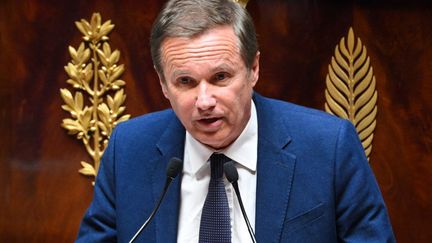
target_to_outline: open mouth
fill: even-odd
[[[205,123],[210,124],[215,122],[220,119],[218,118],[208,118],[204,119],[199,120]]]
[[[218,130],[219,130],[223,123],[223,121],[222,117],[214,117],[212,118],[204,118],[197,121],[197,123],[198,127],[204,131],[209,132],[214,132]]]

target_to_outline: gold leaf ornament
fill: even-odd
[[[237,3],[238,3],[244,8],[246,8],[246,6],[249,1],[250,0],[232,0]]]
[[[82,168],[78,172],[84,175],[95,177],[98,172],[101,157],[106,147],[113,129],[118,123],[129,119],[131,115],[121,115],[125,110],[124,104],[126,97],[123,87],[126,83],[118,78],[124,73],[124,64],[118,65],[120,58],[120,52],[117,50],[112,51],[108,41],[108,35],[114,27],[110,20],[107,21],[102,24],[102,19],[99,13],[94,13],[91,18],[90,22],[84,19],[74,24],[83,35],[83,40],[77,49],[71,46],[68,47],[71,60],[64,68],[68,76],[67,83],[72,86],[73,93],[66,88],[60,89],[61,96],[65,104],[60,107],[70,114],[71,118],[64,118],[61,126],[67,130],[69,135],[75,135],[77,139],[82,141],[86,150],[93,160],[93,164],[81,161]]]
[[[351,121],[354,125],[358,133],[367,157],[369,158],[372,148],[373,133],[376,126],[377,104],[377,99],[376,80],[373,74],[373,69],[370,63],[370,59],[367,55],[366,47],[362,43],[359,37],[356,39],[352,28],[350,28],[347,39],[343,37],[335,49],[335,53],[328,68],[328,74],[326,78],[326,86],[325,95],[326,101],[325,106],[325,110],[330,113]]]

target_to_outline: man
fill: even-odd
[[[138,238],[139,242],[207,242],[246,242],[251,241],[236,197],[230,184],[223,178],[224,200],[212,206],[224,205],[229,213],[222,217],[220,213],[208,213],[207,208],[213,177],[213,154],[223,154],[234,161],[239,174],[239,185],[246,211],[256,235],[257,242],[395,242],[381,194],[368,164],[354,128],[350,123],[321,112],[262,97],[253,91],[259,75],[259,52],[253,22],[245,10],[229,0],[172,0],[167,3],[154,23],[151,39],[152,56],[164,95],[170,102],[172,109],[145,115],[118,125],[112,135],[96,181],[94,198],[82,222],[78,238],[79,242],[129,241],[151,212],[162,189],[168,160],[173,157],[183,158],[184,164],[180,177],[175,179],[154,219]],[[205,228],[216,225],[207,219],[208,215],[228,222],[228,230],[218,224],[215,232],[229,236],[222,241]]]

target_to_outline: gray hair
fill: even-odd
[[[170,37],[183,37],[192,38],[200,35],[212,28],[225,25],[232,26],[235,34],[239,41],[240,54],[247,68],[251,70],[255,56],[258,51],[258,45],[255,28],[251,17],[245,9],[231,0],[171,0],[167,2],[155,21],[152,29],[150,41],[152,59],[157,72],[163,76],[163,71],[161,57],[161,45],[165,38]]]

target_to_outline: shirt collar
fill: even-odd
[[[256,170],[257,161],[258,129],[256,108],[252,99],[251,106],[251,115],[245,128],[237,139],[229,146],[223,150],[217,151],[201,143],[193,137],[190,133],[186,131],[185,148],[185,154],[188,158],[185,158],[184,171],[193,174],[199,173],[214,152],[218,152],[224,154],[252,172],[253,174]]]

